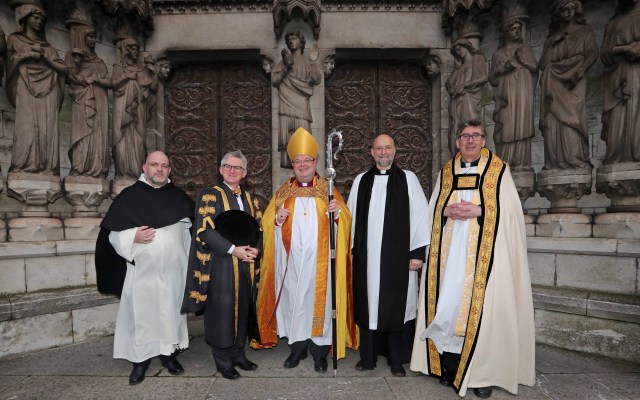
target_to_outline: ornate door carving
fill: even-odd
[[[220,183],[219,164],[222,157],[228,151],[238,149],[244,153],[249,163],[249,170],[243,185],[256,196],[265,207],[271,196],[271,94],[270,82],[259,64],[245,63],[227,63],[223,64],[192,65],[180,67],[168,86],[166,101],[166,150],[173,163],[172,180],[194,198],[207,185]]]
[[[369,169],[373,164],[370,149],[371,142],[378,133],[386,133],[394,137],[396,144],[396,161],[398,166],[416,173],[428,198],[431,192],[432,148],[431,123],[430,85],[418,63],[402,62],[356,62],[337,65],[331,76],[325,81],[326,115],[327,134],[335,128],[344,133],[344,148],[334,165],[339,172],[336,181],[336,186],[343,194],[348,195],[355,176],[359,173]]]

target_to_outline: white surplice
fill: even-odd
[[[384,223],[385,207],[387,192],[388,175],[376,175],[373,183],[369,207],[367,233],[367,288],[369,323],[369,330],[377,330],[378,320],[378,310],[380,286],[380,262],[382,249],[382,242]],[[410,211],[410,251],[429,244],[431,234],[431,230],[428,224],[428,204],[422,188],[417,177],[413,172],[404,170],[407,182]],[[410,270],[404,321],[405,323],[416,318],[418,295],[418,272]],[[359,185],[364,172],[355,177],[347,204],[352,214],[352,227],[351,231],[352,245],[357,217],[356,212]]]
[[[184,294],[190,236],[189,230],[191,223],[187,217],[175,224],[157,229],[153,241],[148,244],[133,243],[137,227],[118,232],[112,231],[109,236],[109,241],[119,255],[127,260],[127,270],[118,311],[115,331],[113,357],[124,359],[134,362],[141,362],[159,355],[171,355],[177,348],[186,349],[189,344],[186,315],[181,315],[180,310]]]
[[[456,220],[454,224],[450,249],[447,259],[447,263],[439,292],[440,296],[438,301],[434,320],[420,336],[423,341],[427,338],[432,339],[439,353],[445,352],[460,353],[464,342],[464,336],[456,336],[454,332],[458,316],[466,278],[466,267],[468,254],[469,220]],[[475,190],[458,190],[458,202],[467,201],[471,202]],[[477,166],[465,169],[464,174],[477,174]]]
[[[284,284],[277,309],[276,314],[278,337],[288,337],[289,344],[310,339],[317,345],[330,345],[332,341],[331,318],[332,313],[331,304],[331,277],[330,264],[327,262],[327,294],[325,304],[325,316],[322,337],[311,337],[314,310],[318,235],[318,226],[316,205],[314,197],[299,197],[295,199],[294,211],[288,218],[293,218],[289,257],[287,266],[286,251],[283,244],[282,229],[276,225],[275,234],[275,286],[276,294],[280,293],[282,283],[284,278]]]

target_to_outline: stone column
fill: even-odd
[[[581,214],[581,209],[578,205],[578,201],[582,196],[590,194],[592,181],[591,167],[569,169],[544,169],[537,174],[536,189],[539,194],[550,200],[551,206],[548,210],[548,214],[539,216],[536,225],[536,235],[554,237],[590,237],[592,233],[591,225],[592,219],[589,215]]]
[[[65,239],[69,240],[80,239],[92,239],[96,238],[99,231],[99,226],[102,219],[98,210],[99,205],[109,196],[109,180],[85,176],[67,176],[63,181],[62,191],[66,200],[76,208],[71,218],[64,220],[64,227]]]
[[[56,218],[52,218],[47,205],[62,197],[60,178],[56,175],[44,173],[10,172],[7,179],[8,196],[21,202],[24,208],[19,214],[19,218],[11,219],[8,224],[8,237],[10,241],[47,241],[62,240],[64,236],[62,221]]]
[[[532,171],[511,171],[512,177],[516,186],[523,210],[524,212],[524,205],[527,199],[535,195],[535,173]],[[524,216],[526,226],[527,236],[535,236],[535,216],[529,215],[525,213]]]
[[[630,238],[637,239],[640,235],[640,162],[624,162],[599,167],[596,172],[596,192],[605,194],[611,201],[611,206],[607,208],[608,213],[596,216],[594,222],[593,233],[595,237],[616,238]]]

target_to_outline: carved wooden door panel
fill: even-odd
[[[172,180],[194,198],[205,186],[222,183],[218,168],[222,157],[226,152],[238,149],[248,158],[248,173],[242,185],[258,198],[264,208],[271,196],[271,93],[270,82],[259,64],[245,63],[227,63],[223,64],[192,65],[179,67],[168,86],[166,101],[166,151],[173,161]]]
[[[378,133],[387,133],[395,139],[396,147],[395,161],[399,167],[412,171],[418,176],[427,197],[431,195],[432,144],[430,112],[431,106],[430,84],[418,63],[404,62],[355,62],[349,63],[337,64],[332,74],[325,82],[326,120],[327,133],[331,132],[334,128],[343,132],[344,146],[335,163],[337,172],[336,187],[347,197],[356,175],[369,169],[374,163],[370,153],[370,145]]]

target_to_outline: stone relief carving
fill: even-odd
[[[273,70],[272,77],[272,85],[278,89],[279,102],[278,106],[279,126],[278,147],[281,157],[280,167],[285,168],[291,168],[290,161],[286,149],[289,138],[297,128],[302,127],[311,132],[312,115],[311,114],[310,99],[313,94],[314,87],[322,82],[322,70],[318,60],[319,50],[316,43],[308,53],[305,53],[306,40],[303,34],[297,31],[287,32],[285,36],[287,47],[281,51],[282,59]]]
[[[623,162],[640,162],[640,29],[640,0],[619,0],[615,16],[606,25],[601,52],[601,59],[604,65],[604,104],[602,118],[603,129],[600,136],[607,144],[606,156],[602,164],[611,164]]]
[[[541,91],[540,128],[544,137],[545,169],[590,168],[589,150],[585,106],[586,83],[585,74],[598,57],[598,50],[593,30],[583,19],[580,0],[555,0],[552,7],[552,20],[539,64],[542,74],[540,83]]]
[[[524,21],[520,18],[509,18],[504,21],[501,27],[503,34],[499,49],[493,54],[489,76],[489,82],[496,87],[494,96],[495,106],[493,117],[495,124],[493,137],[498,155],[509,164],[512,171],[532,171],[531,162],[531,139],[534,135],[534,91],[537,81],[538,65],[531,48],[523,43],[523,29]]]
[[[2,26],[0,26],[0,59],[4,59],[6,52],[6,41],[5,34],[2,28]],[[0,64],[0,86],[2,86],[2,82],[4,75],[4,65],[1,61]]]
[[[73,100],[71,107],[72,120],[71,133],[71,143],[69,151],[69,157],[71,165],[69,176],[89,176],[97,178],[106,178],[109,168],[109,156],[108,133],[109,120],[108,116],[109,108],[107,90],[112,87],[106,64],[98,57],[95,51],[96,37],[96,30],[92,23],[76,14],[66,22],[70,30],[70,43],[71,51],[67,54],[65,62],[70,70],[68,82],[70,96]]]
[[[442,66],[442,62],[438,56],[434,55],[428,55],[422,60],[422,64],[426,71],[427,76],[433,78],[440,75],[441,70]]]
[[[270,57],[263,55],[261,56],[263,69],[267,74],[271,74],[273,67],[273,61]]]
[[[283,30],[287,23],[293,19],[295,14],[301,14],[303,19],[310,27],[316,40],[319,38],[321,17],[320,1],[312,0],[275,0],[273,8],[274,24],[274,31],[278,40],[282,37]]]
[[[116,179],[120,178],[129,177],[136,179],[142,172],[141,168],[146,156],[146,123],[149,117],[148,111],[152,104],[157,83],[157,76],[153,59],[147,57],[144,63],[140,60],[139,45],[137,39],[130,37],[120,37],[117,43],[117,64],[114,65],[112,73],[112,82],[114,89],[113,122],[113,134],[112,147]]]
[[[9,100],[16,109],[15,130],[11,161],[10,172],[44,173],[55,176],[59,175],[59,142],[58,117],[64,95],[64,77],[67,73],[67,67],[60,58],[55,48],[48,43],[45,33],[46,13],[41,6],[32,1],[14,0],[10,3],[15,13],[16,31],[7,38],[6,70],[7,74],[6,87]]]
[[[454,42],[451,51],[454,58],[454,69],[446,82],[445,87],[450,96],[449,105],[449,146],[452,156],[456,154],[455,141],[456,131],[460,122],[480,117],[481,109],[482,89],[488,78],[487,73],[485,56],[475,48],[470,41],[461,37]]]
[[[324,58],[323,65],[323,69],[325,76],[329,76],[333,71],[335,67],[335,54],[330,54]]]

